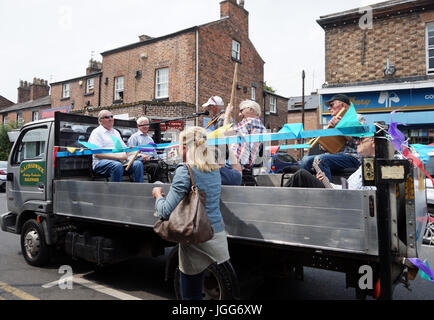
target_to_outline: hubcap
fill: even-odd
[[[30,230],[29,230],[25,237],[24,244],[26,254],[29,258],[33,258],[39,254],[40,250],[40,242],[39,235],[37,231],[33,229],[32,229]]]
[[[220,284],[217,280],[213,273],[207,270],[206,270],[204,275],[203,286],[203,291],[202,295],[204,300],[220,300],[221,298],[221,289]]]

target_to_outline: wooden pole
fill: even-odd
[[[225,115],[224,125],[226,125],[230,124],[231,115],[233,110],[234,103],[236,90],[237,78],[238,67],[238,63],[236,61],[235,66],[235,68],[234,73],[232,87],[231,95],[229,104],[226,110]]]

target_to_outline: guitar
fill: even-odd
[[[319,166],[320,160],[318,158],[314,160],[313,165],[312,165],[315,170],[317,173],[322,172],[322,171]],[[328,178],[324,174],[324,179],[322,181],[325,187],[329,189],[333,189],[333,188]]]

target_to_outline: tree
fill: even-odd
[[[264,90],[274,93],[276,93],[276,92],[271,86],[267,85],[266,80],[263,85]]]
[[[0,160],[4,161],[8,160],[8,157],[12,147],[12,143],[10,141],[8,136],[8,132],[17,128],[17,124],[14,122],[4,125],[0,125]]]

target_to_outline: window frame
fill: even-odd
[[[232,40],[232,51],[231,55],[232,59],[236,60],[237,61],[241,61],[241,43],[233,39]],[[238,50],[234,50],[234,44],[237,44],[238,46]],[[235,57],[234,55],[235,52]]]
[[[124,76],[114,77],[114,101],[124,101],[125,82],[124,84],[125,79]],[[122,79],[122,89],[121,91],[119,86],[118,88],[118,80],[121,79]],[[120,94],[122,91],[122,97],[121,94]]]
[[[24,122],[23,119],[23,115],[22,111],[17,111],[16,116],[17,121],[17,125],[19,125],[23,123]]]
[[[269,107],[270,113],[275,114],[277,114],[277,98],[274,96],[270,96],[269,103]],[[272,100],[274,100],[274,103],[272,103]],[[272,107],[272,106],[274,106],[273,110]]]
[[[88,78],[90,79],[86,79],[86,94],[94,93],[95,87],[95,78]],[[90,85],[90,81],[92,81],[92,85],[90,89],[89,83]]]
[[[434,67],[432,68],[430,68],[430,50],[432,50],[433,52],[433,54],[431,58],[432,59],[434,60],[434,44],[433,45],[429,45],[429,38],[430,40],[429,33],[430,31],[434,32],[434,22],[432,22],[426,24],[426,70],[427,74],[434,74]],[[434,36],[431,37],[434,38]]]
[[[39,120],[39,111],[32,111],[32,121],[35,121]],[[36,118],[35,120],[35,116],[36,114]]]
[[[256,88],[252,86],[251,89],[251,100],[256,101]]]
[[[64,85],[63,83],[62,90],[62,99],[66,99],[70,98],[70,83],[65,83]]]
[[[4,113],[6,114],[3,114],[3,119],[2,123],[3,125],[7,125],[8,123],[7,119],[8,115],[8,113]]]
[[[169,87],[170,75],[168,66],[163,68],[160,68],[155,70],[155,99],[165,99],[169,98]],[[164,81],[159,82],[160,78],[163,78],[160,76],[160,72],[164,70],[167,70],[167,81],[163,82]],[[161,86],[162,86],[165,85],[165,91],[161,90]]]
[[[39,146],[39,151],[42,150],[44,151],[37,156],[33,158],[23,158],[21,161],[19,158],[19,154],[22,152],[27,152],[23,145],[23,140],[24,138],[29,132],[42,129],[47,131],[47,136],[48,138],[49,131],[48,127],[46,125],[42,125],[44,126],[33,127],[26,130],[20,135],[19,140],[12,152],[13,152],[11,164],[13,166],[18,166],[22,164],[23,162],[28,161],[32,161],[45,160],[44,156],[45,156],[47,152],[48,139],[42,142],[44,142],[43,147]],[[38,141],[39,143],[43,141]],[[43,156],[41,158],[41,155],[45,155]]]

